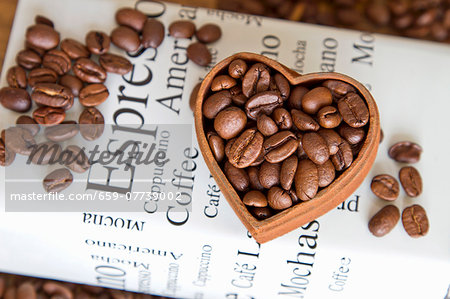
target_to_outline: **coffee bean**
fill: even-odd
[[[296,174],[294,180],[296,192],[297,196],[303,201],[307,201],[312,199],[316,194],[318,190],[318,170],[316,164],[309,160],[305,159],[299,161]]]
[[[71,66],[71,61],[69,56],[64,52],[60,50],[50,50],[44,55],[42,63],[43,66],[53,70],[59,75],[62,75],[66,73],[70,70]]]
[[[62,151],[62,149],[60,145],[56,143],[51,141],[40,143],[33,146],[32,151],[29,156],[28,162],[30,160],[33,164],[40,165],[54,164],[58,162]]]
[[[195,24],[191,21],[187,20],[180,20],[172,22],[169,26],[169,35],[175,38],[191,38],[194,34],[196,30]]]
[[[157,48],[160,46],[164,39],[165,29],[164,24],[158,20],[149,18],[145,22],[142,32],[141,42],[143,47],[146,48]]]
[[[345,8],[339,8],[336,12],[336,17],[338,21],[342,24],[349,26],[353,26],[361,21],[362,17],[360,13],[356,8],[351,7]]]
[[[91,31],[86,34],[85,40],[86,46],[91,53],[94,54],[98,55],[102,55],[108,52],[110,47],[110,43],[111,41],[109,36],[105,33],[101,31]]]
[[[261,165],[259,171],[259,181],[264,188],[269,189],[280,184],[280,178],[281,164],[279,163],[270,163],[266,161],[264,161]]]
[[[304,150],[310,160],[316,164],[320,165],[325,163],[329,158],[329,149],[325,139],[321,137],[321,135],[315,132],[308,132],[303,135],[302,140],[302,145]]]
[[[6,148],[4,141],[1,137],[0,139],[0,166],[8,166],[12,164],[14,162],[16,153]],[[1,296],[1,291],[0,294]]]
[[[229,90],[231,94],[232,100],[233,103],[238,106],[243,106],[246,102],[248,100],[246,96],[242,93],[242,89],[238,86],[235,86],[229,89]]]
[[[273,163],[277,163],[283,161],[287,158],[297,150],[298,144],[295,134],[289,131],[282,131],[273,135],[265,140],[263,144],[264,153],[264,157],[268,162]]]
[[[369,230],[373,235],[377,237],[381,237],[389,233],[395,226],[398,222],[400,217],[400,211],[396,206],[392,205],[386,205],[371,218],[368,225]]]
[[[370,2],[366,7],[366,14],[369,19],[375,24],[381,26],[387,25],[390,21],[390,13],[388,7],[384,4],[377,2]]]
[[[260,191],[256,190],[251,190],[245,194],[243,198],[243,202],[246,206],[261,207],[265,207],[269,204],[268,203],[266,196]]]
[[[48,106],[56,108],[64,108],[70,106],[71,108],[73,101],[73,95],[70,89],[64,86],[58,84],[52,83],[37,83],[32,92],[31,97],[38,105]]]
[[[211,90],[214,91],[219,91],[225,89],[229,89],[236,85],[237,84],[236,80],[231,77],[227,75],[220,75],[216,77],[215,77],[212,82],[211,85]]]
[[[86,46],[82,44],[82,43],[78,41],[73,39],[68,38],[61,41],[61,42],[60,46],[62,51],[64,51],[70,58],[75,60],[79,58],[88,58],[90,57],[90,53]]]
[[[78,123],[79,123],[79,127],[80,133],[85,140],[92,141],[97,139],[103,134],[104,128],[104,122],[105,124],[104,118],[100,111],[94,107],[89,107],[84,109],[80,115]]]
[[[75,61],[73,68],[73,72],[78,78],[84,82],[91,83],[102,83],[106,80],[106,76],[107,76],[106,72],[103,68],[93,61],[87,58],[80,58]]]
[[[332,106],[325,106],[320,109],[317,113],[317,117],[319,124],[323,127],[328,129],[337,127],[341,122],[342,119],[336,107]]]
[[[253,128],[245,130],[235,141],[231,147],[228,157],[229,162],[234,166],[240,168],[244,168],[250,166],[258,157],[261,151],[263,143],[263,135]]]
[[[297,152],[297,157],[300,159],[304,159],[308,158],[305,151],[304,151],[302,143],[302,137],[303,135],[299,132],[297,132],[298,147]]]
[[[29,131],[20,127],[11,127],[5,130],[5,136],[2,138],[5,144],[6,149],[18,154],[25,155],[29,155],[32,151],[33,147],[36,143],[34,138]]]
[[[60,282],[50,281],[46,281],[42,286],[42,290],[50,297],[66,298],[70,299],[74,297],[72,292],[70,288],[71,285],[64,284]]]
[[[280,181],[281,187],[285,190],[290,190],[294,179],[298,164],[298,159],[295,155],[291,155],[290,157],[284,160],[281,166],[280,177]],[[334,172],[334,167],[333,170]]]
[[[242,83],[242,90],[244,95],[249,98],[256,94],[261,93],[268,90],[270,85],[270,73],[269,68],[264,64],[260,63],[256,63],[251,66],[245,74]],[[278,94],[275,92],[270,92],[273,94]],[[279,100],[281,101],[281,96]]]
[[[231,105],[232,102],[231,95],[230,91],[226,90],[224,90],[213,94],[206,99],[203,104],[202,110],[203,114],[206,118],[211,119],[215,118],[219,112]]]
[[[35,52],[33,50],[25,49],[26,50],[22,50],[17,54],[16,59],[17,64],[22,67],[29,70],[35,68],[39,67],[41,65],[42,61],[41,57]]]
[[[422,192],[422,179],[417,169],[411,166],[401,168],[399,175],[400,182],[407,195],[411,197],[415,197],[419,196]]]
[[[130,8],[121,8],[116,12],[115,17],[116,21],[118,24],[130,27],[139,32],[143,30],[144,24],[147,19],[147,17],[145,14],[138,10]]]
[[[190,109],[194,112],[195,110],[196,103],[199,90],[201,86],[201,82],[200,82],[196,84],[192,90],[190,95],[189,104]]]
[[[215,24],[208,23],[200,27],[195,33],[196,36],[199,41],[206,44],[215,42],[215,41],[219,40],[222,34],[220,27]]]
[[[420,159],[421,154],[423,149],[417,144],[409,141],[403,141],[396,143],[390,147],[388,153],[391,158],[398,162],[409,163],[417,163]]]
[[[302,104],[303,111],[309,114],[315,114],[323,107],[331,105],[332,101],[332,95],[329,89],[325,87],[316,87],[305,94],[302,99]]]
[[[60,124],[54,126],[46,127],[44,133],[47,139],[51,141],[58,142],[62,142],[70,139],[77,135],[79,131],[79,128],[78,124],[74,121],[65,121]]]
[[[83,106],[88,107],[92,107],[97,106],[104,102],[108,98],[109,94],[109,92],[106,86],[102,84],[91,84],[86,86],[80,90],[79,99],[80,102]]]
[[[82,149],[76,145],[68,145],[61,154],[61,160],[64,161],[64,165],[71,170],[78,173],[83,173],[87,171],[90,167],[90,162],[83,149]]]
[[[60,192],[70,186],[73,181],[73,176],[70,171],[64,168],[60,168],[53,171],[46,176],[43,181],[43,186],[46,192]]]
[[[241,59],[235,59],[237,60],[233,60],[228,67],[228,72],[230,76],[236,79],[243,78],[247,71],[247,65],[245,61]]]
[[[383,143],[382,142],[384,139],[384,133],[382,129],[380,127],[380,136],[379,143]]]
[[[27,76],[26,72],[22,67],[18,66],[14,66],[14,67],[9,68],[6,75],[6,79],[9,86],[15,88],[20,88],[25,89],[27,86]]]
[[[270,90],[277,91],[279,92],[282,99],[284,101],[288,99],[290,94],[290,85],[288,81],[284,76],[279,73],[277,73],[271,78],[270,85]]]
[[[247,173],[249,177],[250,187],[251,189],[256,190],[263,191],[264,189],[264,188],[260,182],[259,179],[259,171],[258,167],[252,166],[247,168]]]
[[[36,15],[35,19],[35,23],[38,24],[43,24],[49,26],[53,28],[54,27],[54,23],[51,20],[44,16],[40,15]]]
[[[303,86],[297,86],[293,88],[288,99],[288,105],[289,107],[294,109],[301,110],[302,108],[302,100],[304,95],[309,92],[309,89]]]
[[[356,93],[356,91],[354,87],[349,84],[342,81],[330,79],[331,80],[325,80],[322,84],[322,85],[330,90],[332,94],[335,99],[339,99],[343,97],[349,93]]]
[[[199,43],[200,42],[195,42],[191,44],[190,44],[187,49],[187,55],[189,59],[195,63],[200,66],[206,66],[212,61],[212,57],[211,54],[205,44]]]
[[[265,114],[270,115],[277,107],[281,107],[283,103],[279,93],[275,91],[265,91],[256,94],[249,99],[245,104],[245,111],[248,117],[255,121],[260,114]]]
[[[339,133],[349,144],[353,145],[362,142],[365,136],[365,132],[363,128],[355,128],[351,127],[346,124],[342,124],[338,129]]]
[[[371,189],[374,194],[378,197],[385,200],[392,201],[398,198],[399,192],[399,183],[395,178],[390,175],[386,174],[376,175],[372,180],[371,185]]]
[[[347,141],[343,140],[342,140],[338,147],[339,148],[336,154],[331,156],[331,160],[337,171],[341,171],[347,168],[352,164],[353,160],[353,153],[351,147]]]
[[[16,122],[16,126],[19,127],[23,128],[27,130],[34,136],[36,136],[40,130],[40,127],[33,118],[30,117],[25,115],[21,115],[21,116],[17,118]]]
[[[415,15],[407,13],[409,14],[402,15],[394,18],[393,20],[393,24],[396,29],[405,29],[412,25],[412,24],[414,21],[414,16]]]
[[[235,189],[240,192],[245,192],[248,190],[249,184],[249,178],[245,170],[241,168],[237,168],[227,161],[225,161],[224,168],[224,172],[227,178]]]
[[[427,215],[425,209],[419,205],[415,204],[408,207],[403,210],[402,215],[402,223],[405,230],[410,237],[416,238],[424,236],[428,233],[429,227],[429,223]]]
[[[278,132],[278,128],[275,122],[270,117],[265,114],[260,114],[257,119],[257,127],[260,132],[265,136],[270,136]]]
[[[272,216],[273,214],[269,207],[254,207],[249,211],[259,220],[263,220],[268,218]]]
[[[26,39],[32,46],[43,49],[48,50],[55,48],[58,46],[60,40],[59,33],[55,31],[52,27],[42,24],[37,24],[27,28],[26,35]]]
[[[435,23],[431,25],[431,34],[434,40],[435,39],[437,41],[443,41],[447,39],[449,35],[449,33],[447,29],[443,24],[439,23]]]
[[[361,127],[366,125],[369,119],[369,113],[368,109],[366,105],[359,95],[355,93],[348,93],[346,96],[339,100],[338,104],[338,108],[341,115],[343,119],[349,126],[354,127]]]
[[[60,108],[57,108],[46,106],[36,109],[33,113],[33,118],[38,124],[45,125],[56,125],[64,121],[65,117],[65,113],[64,109]]]
[[[0,103],[6,108],[18,112],[27,112],[31,107],[31,99],[28,93],[25,89],[8,87],[4,87],[0,89]]]
[[[264,156],[264,151],[262,146],[261,149],[261,150],[256,159],[252,164],[249,165],[252,166],[258,166],[260,165],[265,161]]]
[[[421,26],[427,26],[432,24],[435,20],[438,15],[439,12],[438,12],[437,8],[432,8],[425,11],[418,15],[415,21],[415,25],[420,27]]]
[[[78,97],[79,95],[79,93],[83,86],[83,82],[78,78],[74,76],[69,74],[66,74],[59,78],[59,84],[63,86],[68,87],[71,91],[74,97]]]
[[[319,187],[323,187],[322,188],[327,186],[333,182],[335,177],[335,168],[331,160],[327,160],[326,162],[321,165],[317,165],[318,173],[318,183]]]
[[[292,118],[290,114],[286,109],[282,108],[277,108],[273,111],[272,116],[274,121],[280,130],[287,130],[291,129],[293,123]]]
[[[56,83],[58,78],[58,77],[57,73],[53,70],[49,68],[38,68],[31,70],[28,77],[28,84],[33,88],[39,83]]]
[[[120,26],[116,28],[111,32],[111,42],[119,48],[125,51],[130,52],[134,52],[138,50],[140,46],[140,39],[138,33],[134,30],[128,27],[124,26]]]
[[[230,107],[225,109],[218,113],[214,121],[214,128],[221,138],[225,139],[230,139],[236,137],[244,128],[247,122],[247,118],[245,113],[237,107]]]
[[[387,3],[388,6],[391,12],[395,15],[402,15],[406,13],[410,8],[410,1],[406,0],[389,0]]]
[[[267,199],[268,197],[268,202],[269,206],[275,210],[283,210],[292,206],[292,201],[290,195],[284,190],[278,187],[272,187],[268,192]]]
[[[329,151],[330,156],[331,155],[335,155],[339,150],[339,146],[342,142],[342,138],[333,130],[329,129],[324,129],[322,128],[318,130],[318,134],[326,141]]]
[[[315,131],[319,130],[320,126],[319,125],[312,117],[300,110],[294,109],[292,109],[291,112],[292,119],[294,124],[299,130],[304,131]]]
[[[16,298],[19,299],[35,299],[37,298],[37,294],[35,289],[32,283],[30,282],[25,282],[21,284],[20,284],[18,288],[17,289]]]
[[[223,159],[225,155],[225,148],[224,141],[218,134],[213,131],[211,131],[207,133],[207,135],[208,143],[213,154],[216,160],[216,161],[220,163]]]

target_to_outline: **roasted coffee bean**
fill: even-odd
[[[40,15],[36,15],[35,19],[35,23],[38,24],[43,24],[49,26],[53,28],[54,26],[53,22],[51,20],[44,16]]]
[[[28,155],[33,151],[33,147],[36,143],[34,138],[29,131],[23,128],[19,127],[11,127],[6,129],[4,138],[2,137],[6,147],[6,149],[18,154],[24,155]]]
[[[224,168],[224,172],[226,176],[231,184],[237,191],[241,192],[245,192],[248,190],[249,186],[249,178],[245,170],[241,168],[237,168],[227,161],[225,161]]]
[[[245,194],[243,198],[243,202],[246,206],[261,207],[265,207],[269,204],[268,203],[266,196],[260,191],[256,190],[251,190]]]
[[[324,129],[322,128],[318,130],[318,132],[326,142],[329,150],[329,154],[331,155],[335,155],[339,150],[339,146],[342,142],[342,138],[333,130],[329,129]]]
[[[57,73],[53,70],[49,68],[38,68],[31,70],[28,77],[28,84],[33,88],[39,83],[56,83],[58,78],[58,77]]]
[[[290,114],[286,109],[282,108],[277,108],[273,111],[272,115],[273,119],[280,130],[287,130],[291,129],[293,123],[292,118]]]
[[[304,159],[308,158],[305,151],[304,151],[302,143],[302,137],[303,135],[299,132],[297,132],[298,147],[297,152],[297,157],[300,159]]]
[[[4,87],[0,89],[0,103],[6,108],[18,112],[27,112],[31,107],[31,99],[28,93],[25,89],[8,87]]]
[[[94,107],[89,107],[84,109],[80,115],[78,123],[79,123],[79,127],[80,133],[85,140],[92,141],[97,139],[103,134],[104,128],[104,122],[105,124],[104,118],[100,111]]]
[[[332,95],[329,89],[325,87],[316,87],[305,94],[302,99],[301,103],[303,111],[309,114],[315,114],[323,107],[328,106],[332,104]]]
[[[61,146],[57,143],[50,141],[40,143],[33,146],[32,151],[29,156],[28,162],[30,160],[33,164],[40,165],[54,164],[59,162],[60,157],[62,150]]]
[[[65,189],[70,186],[73,181],[73,176],[69,170],[64,168],[60,168],[60,169],[55,170],[50,173],[44,178],[43,182],[43,186],[46,192],[59,192]]]
[[[439,23],[435,23],[431,25],[431,36],[437,41],[443,41],[447,39],[449,35],[449,33],[447,29],[443,24]]]
[[[208,143],[213,154],[217,162],[219,163],[224,159],[225,155],[225,148],[224,141],[216,132],[212,131],[211,131],[207,133],[207,135]]]
[[[19,52],[18,53],[16,57],[16,61],[18,65],[28,70],[39,67],[41,65],[42,61],[41,57],[35,52],[32,50],[26,49]]]
[[[140,39],[138,33],[134,30],[128,27],[124,26],[120,26],[116,28],[111,32],[111,42],[119,48],[125,51],[130,52],[134,52],[138,50],[140,46]]]
[[[262,146],[261,149],[261,150],[256,159],[252,164],[249,165],[252,166],[258,166],[260,165],[265,161],[264,156],[264,151]]]
[[[195,33],[196,36],[199,41],[206,44],[215,42],[215,41],[219,40],[222,34],[220,27],[215,24],[208,23],[200,27]]]
[[[424,236],[428,233],[429,227],[429,223],[427,215],[425,209],[419,205],[415,204],[408,207],[403,210],[402,215],[402,223],[405,230],[410,237],[416,238]]]
[[[278,132],[278,128],[275,122],[270,117],[265,114],[260,114],[257,119],[257,127],[260,132],[265,136],[270,136]]]
[[[71,91],[74,97],[78,97],[79,95],[79,93],[83,86],[83,82],[78,78],[74,76],[69,74],[64,74],[59,80],[59,84],[63,86],[68,87]]]
[[[18,66],[14,66],[14,67],[9,68],[6,75],[6,79],[9,86],[15,88],[20,88],[25,89],[27,86],[27,76],[26,72],[22,67]]]
[[[38,124],[45,125],[55,125],[59,124],[64,121],[65,117],[65,113],[64,109],[60,108],[57,108],[46,106],[36,109],[33,113],[33,118]]]
[[[211,54],[205,44],[199,42],[195,42],[191,44],[190,44],[187,49],[187,55],[189,59],[195,63],[200,66],[207,66],[212,61],[212,57]]]
[[[48,106],[56,108],[64,108],[72,105],[69,103],[73,102],[73,95],[70,89],[64,86],[58,84],[52,83],[39,83],[35,85],[35,86],[31,95],[32,100],[39,104],[39,105]]]
[[[336,17],[339,22],[344,25],[351,26],[355,25],[361,21],[362,17],[360,13],[356,8],[352,7],[346,7],[344,8],[338,8],[336,12]]]
[[[6,148],[4,141],[1,137],[0,139],[0,166],[8,166],[12,164],[14,162],[16,153]],[[0,294],[1,296],[1,291]]]
[[[261,184],[264,188],[269,189],[280,184],[280,178],[281,164],[279,163],[270,163],[266,161],[264,161],[261,165],[259,171],[259,180]]]
[[[191,38],[194,34],[196,30],[195,24],[191,21],[187,20],[179,20],[171,23],[168,28],[170,36],[174,37],[175,38]]]
[[[86,46],[76,40],[68,38],[61,41],[61,42],[60,46],[61,50],[65,52],[71,59],[85,58],[89,58],[90,57],[90,53]]]
[[[384,133],[382,129],[380,127],[380,136],[379,143],[383,143],[382,142],[384,139]]]
[[[23,128],[27,130],[34,136],[36,136],[40,130],[40,127],[33,118],[30,117],[25,115],[21,115],[21,116],[17,118],[16,123],[17,127],[19,127]]]
[[[284,101],[288,99],[290,94],[290,85],[288,81],[284,76],[279,73],[277,73],[271,78],[270,85],[270,90],[278,91],[279,92],[282,99]]]
[[[369,230],[373,235],[377,237],[381,237],[387,234],[395,227],[398,222],[400,218],[400,211],[396,206],[392,205],[386,205],[371,218],[368,225]]]
[[[264,92],[268,90],[270,85],[270,71],[268,67],[264,64],[260,63],[256,63],[251,66],[245,74],[242,81],[242,90],[244,95],[248,98],[252,97],[253,95],[258,94]],[[281,102],[282,102],[279,93],[275,92],[270,92],[273,94],[278,94]]]
[[[243,130],[247,123],[247,118],[245,114],[242,110],[237,107],[229,107],[219,112],[214,120],[214,128],[221,138],[226,139],[230,139],[235,137]]]
[[[214,78],[211,84],[211,90],[214,91],[219,91],[225,89],[229,89],[236,85],[237,83],[235,79],[227,75],[219,75]]]
[[[32,46],[46,50],[49,50],[57,47],[60,40],[59,33],[49,26],[42,24],[37,24],[27,28],[26,35],[26,39]]]
[[[304,95],[309,92],[309,89],[303,86],[297,86],[293,88],[288,99],[288,105],[289,107],[294,109],[301,110],[302,108],[302,100]]]
[[[338,147],[339,148],[336,154],[331,156],[331,160],[337,171],[341,171],[347,168],[352,164],[353,160],[353,153],[349,143],[344,140],[342,140]]]
[[[42,290],[50,297],[64,298],[69,299],[73,298],[73,294],[70,288],[70,285],[64,284],[60,282],[52,281],[48,281],[42,284]]]
[[[353,144],[350,145],[352,150],[353,156],[356,157],[354,158],[355,160],[358,155],[361,149],[364,144],[364,142],[359,142],[361,143]]]
[[[393,19],[393,24],[395,28],[401,30],[401,29],[405,29],[412,25],[414,21],[414,15],[409,13],[408,14],[402,15],[397,17]]]
[[[367,4],[366,9],[365,11],[368,18],[375,24],[381,26],[387,25],[390,21],[390,13],[388,8],[385,4],[377,2],[371,2]]]
[[[149,18],[145,22],[142,32],[141,42],[143,47],[146,48],[156,48],[160,46],[164,39],[165,32],[165,28],[163,23],[158,20]]]
[[[226,140],[225,150],[225,154],[228,159],[231,155],[231,149],[233,145],[237,138],[232,138],[234,139],[231,139],[227,141]]]
[[[410,8],[410,1],[406,0],[388,0],[387,3],[388,7],[393,14],[396,15],[402,15],[406,13]]]
[[[290,190],[294,179],[298,164],[298,159],[295,155],[291,155],[290,157],[284,160],[281,166],[280,177],[280,181],[281,187],[285,190]],[[333,170],[334,172],[334,167]]]
[[[391,158],[398,162],[409,163],[415,163],[419,161],[422,152],[422,148],[418,144],[408,141],[404,141],[396,143],[390,147],[388,153]]]
[[[419,14],[415,20],[415,25],[420,27],[424,26],[428,26],[432,24],[435,20],[438,15],[439,12],[438,12],[437,8],[431,8]]]
[[[288,192],[287,192],[281,188],[275,186],[269,189],[267,197],[269,206],[275,210],[283,210],[292,206],[292,201],[290,196]]]
[[[201,86],[201,82],[200,82],[196,84],[192,90],[190,95],[189,104],[190,109],[194,112],[195,110],[196,103],[199,90]]]
[[[147,17],[145,14],[138,10],[130,8],[121,8],[116,12],[115,17],[116,21],[118,24],[130,27],[139,32],[143,30],[144,24],[147,19]]]
[[[109,94],[109,92],[106,86],[102,84],[91,84],[86,86],[80,90],[79,99],[80,102],[83,106],[88,107],[92,107],[97,106],[104,102],[108,98]]]
[[[343,124],[339,127],[338,131],[339,133],[349,144],[354,145],[359,143],[362,142],[365,136],[365,132],[363,128],[355,128],[351,127],[346,124]]]
[[[83,149],[82,149],[76,145],[68,145],[61,153],[61,159],[66,167],[75,172],[79,173],[83,173],[87,171],[90,167],[90,162]]]
[[[242,93],[242,89],[238,86],[235,86],[229,89],[230,91],[233,103],[238,106],[243,106],[246,102],[248,100],[246,96]]]
[[[16,298],[19,299],[36,299],[37,297],[37,293],[35,289],[35,288],[31,282],[24,282],[18,286],[16,294]]]
[[[213,94],[206,99],[203,104],[202,110],[203,114],[206,118],[211,119],[215,118],[219,112],[226,108],[230,106],[232,102],[231,94],[229,90],[224,90]]]
[[[280,96],[279,92],[273,91],[265,91],[256,94],[249,99],[245,104],[245,111],[248,117],[255,121],[260,114],[265,114],[270,115],[278,107],[282,106],[283,102]]]
[[[318,170],[316,164],[309,160],[305,159],[299,161],[296,174],[294,180],[296,192],[297,196],[303,201],[307,201],[312,199],[316,194],[318,190]]]
[[[407,195],[411,197],[415,197],[419,196],[422,192],[422,179],[417,169],[411,166],[401,168],[399,175],[400,182]]]
[[[305,113],[300,110],[294,109],[292,109],[291,112],[292,119],[294,124],[299,130],[304,131],[315,131],[319,130],[320,126],[312,117]]]
[[[62,75],[66,73],[70,70],[71,66],[71,61],[69,56],[64,52],[63,51],[54,49],[49,51],[44,55],[42,63],[43,66],[53,70],[59,75]]]
[[[343,119],[349,126],[354,127],[361,127],[366,125],[369,119],[369,113],[368,109],[366,105],[359,95],[355,93],[348,93],[346,96],[339,100],[338,104],[338,108],[341,115]]]
[[[243,78],[247,71],[247,65],[245,61],[241,59],[235,59],[237,60],[233,60],[228,67],[228,72],[230,76],[236,79]]]
[[[81,80],[88,83],[102,83],[106,80],[106,76],[107,76],[106,72],[103,68],[93,61],[87,58],[80,58],[75,61],[73,67],[73,71],[76,76]]]
[[[322,188],[327,186],[333,182],[335,177],[335,169],[333,164],[330,159],[326,161],[326,162],[321,165],[317,165],[318,173],[318,183],[319,187],[323,187]]]
[[[334,128],[338,126],[341,122],[342,119],[336,107],[332,106],[326,106],[322,108],[317,112],[317,118],[320,125],[325,128]]]
[[[264,153],[264,157],[268,162],[273,163],[277,163],[283,161],[291,155],[297,150],[298,144],[295,134],[290,131],[280,131],[265,140],[263,144]]]
[[[392,201],[398,198],[399,192],[399,183],[395,178],[390,175],[386,174],[376,175],[372,180],[371,185],[371,189],[374,194],[378,197],[385,200]]]
[[[354,87],[349,84],[342,81],[330,79],[329,80],[325,80],[321,85],[329,89],[333,95],[334,99],[339,99],[343,97],[349,93],[355,93],[356,91]]]
[[[49,127],[46,127],[44,133],[47,139],[51,141],[58,142],[62,142],[70,139],[77,135],[79,131],[79,127],[77,123],[74,121],[65,121],[61,123],[61,124]]]
[[[255,128],[245,130],[235,141],[231,147],[228,157],[229,162],[236,167],[240,168],[244,168],[250,166],[258,157],[261,151],[263,143],[263,138],[262,134],[258,132]]]
[[[320,165],[325,163],[329,158],[329,149],[327,143],[324,138],[321,137],[321,135],[315,132],[308,132],[303,135],[302,140],[302,145],[305,152],[310,160],[316,164]]]
[[[26,41],[25,40],[24,46],[25,44],[25,49],[30,50],[36,53],[40,57],[44,56],[44,55],[46,52],[46,50],[39,48],[33,46]]]
[[[264,189],[264,188],[260,182],[259,179],[259,171],[258,167],[252,166],[247,168],[247,173],[249,177],[250,187],[251,189],[256,190],[263,191]]]
[[[105,33],[101,31],[91,31],[89,32],[88,32],[85,38],[86,47],[87,47],[89,51],[93,54],[102,55],[108,52],[110,47],[110,43],[111,41],[109,36]]]
[[[259,220],[263,220],[268,218],[272,216],[273,214],[269,207],[254,207],[249,211]]]

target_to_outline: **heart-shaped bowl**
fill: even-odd
[[[200,86],[196,100],[195,111],[195,125],[197,137],[201,152],[209,169],[231,207],[256,241],[260,243],[264,243],[289,232],[315,219],[336,207],[348,198],[361,184],[371,168],[377,153],[380,137],[380,125],[379,114],[376,103],[370,93],[361,83],[350,77],[339,73],[329,72],[312,73],[301,75],[278,62],[258,54],[243,52],[233,55],[219,62],[207,75]],[[250,213],[238,194],[232,186],[214,157],[205,134],[204,119],[202,108],[204,101],[209,95],[212,82],[216,76],[225,73],[230,63],[236,59],[242,59],[250,65],[259,61],[285,76],[291,85],[301,85],[310,86],[328,79],[340,80],[349,84],[355,88],[367,105],[370,118],[365,140],[357,156],[349,167],[345,170],[329,185],[318,192],[313,199],[297,204],[266,219],[260,221]]]

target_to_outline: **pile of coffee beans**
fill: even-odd
[[[210,93],[203,102],[202,111],[205,121],[204,125],[208,142],[215,158],[222,168],[227,178],[251,213],[258,219],[265,219],[278,212],[305,201],[313,199],[317,192],[331,184],[341,173],[351,165],[365,140],[369,119],[369,112],[365,101],[354,87],[342,81],[336,80],[324,80],[312,86],[292,86],[282,74],[262,63],[237,59],[230,63],[227,69],[212,80]]]
[[[422,179],[418,170],[412,166],[403,166],[399,172],[399,184],[397,179],[393,176],[388,174],[381,174],[376,176],[372,179],[371,188],[372,192],[379,198],[388,201],[393,201],[400,197],[400,183],[407,196],[413,198],[418,197],[422,192],[423,188]],[[408,235],[415,238],[423,236],[427,234],[429,227],[428,219],[424,208],[417,204],[405,208],[402,213],[402,220],[403,226]],[[380,237],[385,235],[392,230],[400,219],[400,210],[395,206],[391,204],[384,207],[372,217],[369,223],[369,229],[375,236]],[[391,158],[400,163],[415,163],[419,161],[423,149],[418,144],[408,141],[403,141],[396,143],[390,147],[388,153]]]

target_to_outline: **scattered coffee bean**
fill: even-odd
[[[110,43],[111,41],[109,36],[105,33],[101,31],[89,31],[85,37],[85,41],[87,49],[93,54],[102,55],[108,52],[108,51],[110,47]]]
[[[381,237],[389,233],[395,226],[398,222],[400,218],[400,211],[396,206],[392,205],[386,205],[371,218],[368,225],[369,230],[373,235],[377,237]]]
[[[79,127],[80,133],[85,140],[92,141],[97,139],[103,134],[104,128],[104,122],[105,124],[104,118],[100,111],[94,107],[89,107],[84,109],[79,118]]]
[[[140,46],[140,39],[138,33],[134,30],[128,27],[124,26],[122,26],[115,28],[111,33],[111,42],[119,48],[128,52],[133,52],[137,51]]]
[[[376,175],[372,180],[371,187],[372,192],[378,197],[385,200],[392,201],[398,198],[399,192],[399,183],[395,178],[390,175],[386,174]]]
[[[78,78],[84,82],[91,83],[103,83],[106,79],[106,71],[99,65],[93,61],[87,58],[80,58],[75,61],[73,68],[73,72]]]
[[[215,24],[213,24],[209,23],[202,26],[195,32],[195,34],[197,38],[200,42],[208,44],[208,43],[212,43],[220,39],[220,38],[222,34],[220,27]]]
[[[124,57],[117,55],[109,53],[107,53],[100,56],[99,61],[100,65],[108,72],[124,75],[130,72],[133,68],[133,66],[129,60]]]
[[[69,170],[64,168],[62,168],[53,171],[46,176],[43,181],[43,186],[46,192],[59,192],[65,189],[70,186],[70,185],[73,181],[73,176]]]
[[[63,40],[60,45],[62,51],[64,51],[71,59],[75,60],[79,58],[88,58],[90,57],[90,53],[86,46],[79,42],[73,39],[68,38]]]
[[[33,164],[40,165],[54,164],[58,162],[60,156],[62,151],[62,149],[60,145],[56,143],[51,141],[40,143],[33,146],[32,150],[29,156],[29,159]]]
[[[400,169],[399,176],[400,182],[407,195],[411,197],[415,197],[419,196],[422,192],[422,179],[420,174],[417,169],[411,166],[407,166]]]
[[[429,223],[427,215],[425,209],[419,205],[415,204],[408,207],[403,210],[402,215],[402,223],[405,230],[410,237],[416,238],[424,236],[428,233],[429,227]]]
[[[19,299],[30,299],[37,298],[37,294],[35,289],[32,283],[30,282],[24,282],[18,286],[16,294],[16,298]]]
[[[40,127],[33,118],[30,117],[25,115],[21,115],[21,116],[17,118],[16,123],[17,127],[19,127],[23,128],[27,130],[34,136],[36,136],[40,130]]]
[[[417,163],[420,159],[421,154],[423,149],[417,144],[409,141],[403,141],[396,143],[390,147],[388,153],[391,158],[398,162],[407,163]]]
[[[51,141],[58,142],[62,142],[70,139],[77,135],[79,131],[79,128],[78,124],[74,121],[65,121],[60,124],[54,126],[46,127],[44,133],[47,139]]]
[[[60,40],[59,33],[55,31],[52,27],[42,24],[37,24],[27,28],[26,35],[26,39],[32,46],[46,50],[49,50],[57,47]]]
[[[196,28],[194,23],[190,21],[186,20],[180,20],[172,22],[169,26],[169,35],[175,38],[190,38],[195,34]]]
[[[16,57],[16,61],[18,65],[26,69],[30,70],[34,68],[36,68],[40,66],[42,62],[42,58],[34,51],[32,50],[26,49],[19,52],[18,53]]]
[[[78,173],[83,173],[87,171],[90,167],[90,162],[83,149],[82,149],[76,145],[68,145],[61,154],[61,160],[64,161],[64,165],[71,170]]]
[[[38,124],[45,125],[55,125],[59,124],[64,121],[65,117],[65,113],[64,109],[60,108],[57,108],[46,106],[36,109],[33,113],[33,118]]]
[[[31,107],[31,99],[29,93],[25,89],[9,87],[4,87],[0,89],[0,103],[6,108],[18,112],[27,112]]]
[[[40,15],[36,15],[35,19],[35,23],[38,24],[43,24],[49,26],[53,28],[54,27],[54,23],[51,20],[44,16]]]
[[[130,8],[121,8],[116,12],[115,16],[116,22],[120,25],[122,25],[127,26],[132,28],[138,32],[142,31],[145,23],[147,19],[147,17],[145,14],[138,10]]]
[[[164,24],[158,20],[154,19],[147,19],[145,22],[142,32],[142,36],[141,41],[143,47],[146,48],[156,48],[160,46],[164,39],[165,29]]]
[[[31,97],[38,105],[54,107],[55,108],[64,108],[70,106],[71,108],[73,101],[73,95],[70,89],[64,86],[58,84],[52,83],[37,83],[32,92]]]
[[[195,63],[200,66],[207,66],[212,61],[212,57],[211,54],[205,44],[197,42],[193,42],[195,43],[190,44],[187,49],[187,55],[189,59]]]
[[[102,84],[98,83],[94,84],[90,84],[86,86],[80,90],[79,99],[80,102],[83,106],[88,107],[92,107],[97,106],[104,102],[108,98],[109,94],[109,92],[106,86]]]
[[[32,70],[31,70],[28,77],[28,84],[33,88],[39,83],[56,83],[58,79],[58,74],[53,70],[49,68],[37,68]]]
[[[43,66],[53,70],[60,76],[66,73],[70,70],[71,66],[71,61],[69,56],[64,52],[63,51],[54,49],[49,51],[44,55],[42,63]]]
[[[26,72],[22,67],[18,66],[14,66],[7,70],[6,79],[9,86],[15,88],[20,88],[25,89],[27,86],[27,76]]]
[[[6,147],[6,149],[18,154],[24,155],[28,155],[33,151],[33,147],[36,143],[33,135],[27,130],[23,128],[19,127],[11,127],[6,129],[4,138],[2,137]]]
[[[79,93],[83,86],[83,82],[78,78],[74,76],[69,74],[66,74],[59,78],[59,84],[63,86],[68,87],[71,91],[74,97],[78,97],[79,95]]]

